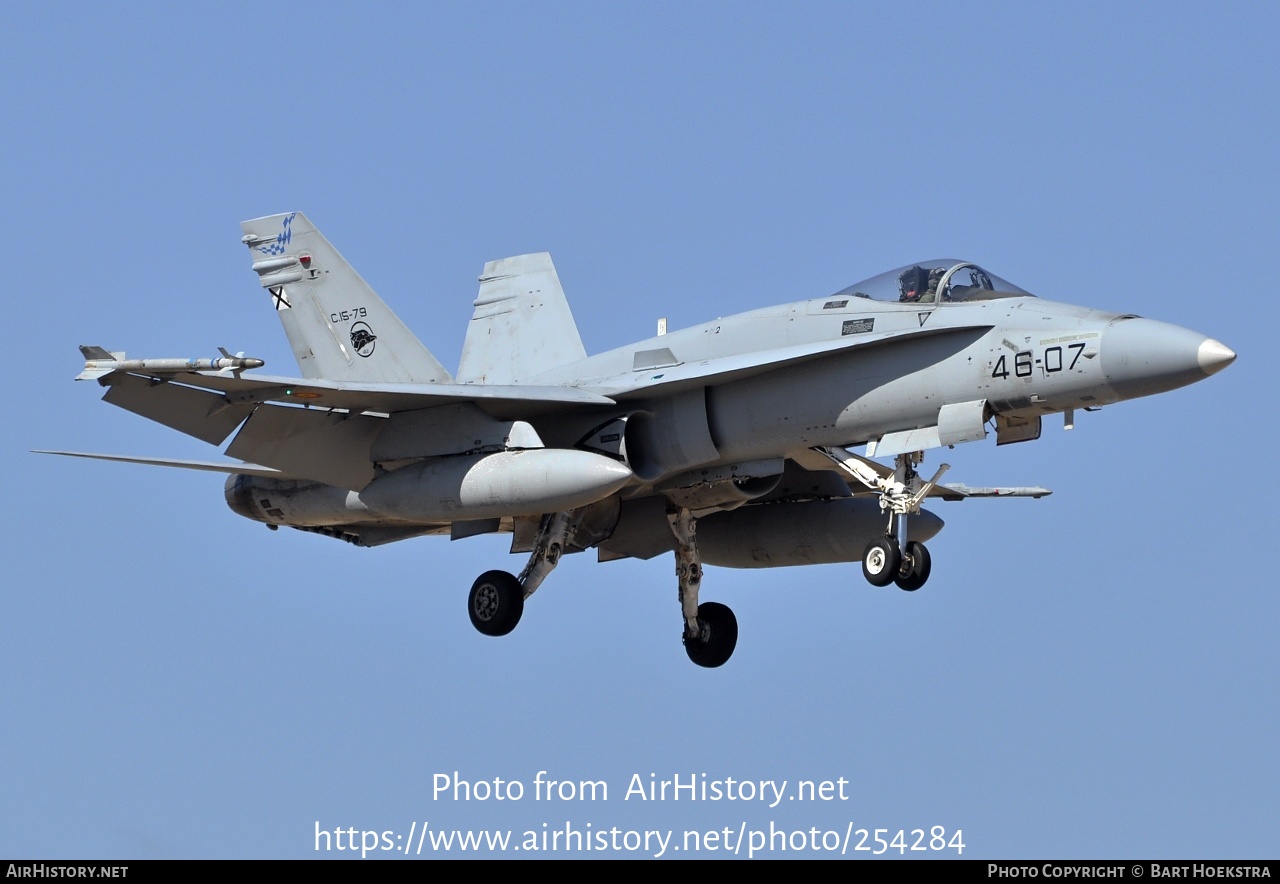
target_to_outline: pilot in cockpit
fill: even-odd
[[[909,302],[931,303],[938,300],[938,286],[946,271],[942,266],[928,270],[916,264],[899,275],[900,301]]]

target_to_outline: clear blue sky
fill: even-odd
[[[215,4],[10,3],[0,9],[2,277],[9,305],[0,647],[0,857],[313,857],[315,825],[406,833],[412,822],[433,827],[652,829],[962,828],[969,857],[1276,857],[1280,665],[1276,649],[1276,330],[1278,7],[1273,4]],[[596,564],[591,554],[569,558],[530,601],[519,629],[502,641],[478,636],[465,616],[465,592],[481,570],[522,567],[501,538],[410,541],[371,551],[243,520],[224,507],[221,476],[35,456],[32,447],[207,458],[216,450],[100,402],[97,386],[74,382],[82,342],[145,356],[210,356],[219,345],[264,358],[274,374],[295,370],[287,343],[238,243],[242,218],[304,210],[447,366],[454,367],[484,261],[541,249],[552,253],[590,352],[719,315],[824,294],[913,259],[961,255],[1045,297],[1164,319],[1218,338],[1240,353],[1231,369],[1194,387],[1080,416],[1072,433],[1050,424],[1039,442],[996,450],[991,440],[948,451],[952,482],[1051,486],[1047,500],[939,503],[933,580],[918,594],[869,588],[855,565],[745,572],[709,568],[702,597],[733,605],[742,631],[736,655],[722,670],[698,670],[683,655],[671,558]],[[761,780],[848,780],[847,800],[780,804],[622,800],[632,774]],[[434,774],[532,782],[540,769],[556,779],[607,781],[609,800],[569,803],[432,800]]]

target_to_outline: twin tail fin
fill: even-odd
[[[304,215],[297,211],[242,222],[242,242],[249,248],[255,270],[281,321],[304,378],[373,383],[451,383],[453,378]]]

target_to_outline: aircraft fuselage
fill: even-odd
[[[941,406],[984,401],[1002,425],[1036,421],[1044,415],[1096,407],[1189,385],[1228,364],[1235,355],[1212,339],[1167,323],[1025,296],[1012,296],[977,302],[929,305],[883,302],[862,298],[814,299],[730,316],[600,354],[536,379],[549,384],[573,376],[581,388],[610,395],[624,403],[618,415],[636,408],[662,410],[663,400],[696,399],[674,421],[689,439],[700,431],[688,425],[705,408],[706,434],[717,455],[701,463],[728,463],[777,456],[801,447],[859,445],[895,433],[936,424]],[[811,345],[847,342],[851,345],[742,377],[653,388],[674,368],[759,353],[762,358]],[[671,365],[637,370],[638,354],[664,353]]]
[[[485,264],[456,374],[450,374],[301,212],[244,221],[241,242],[293,349],[302,377],[242,373],[263,361],[226,352],[212,359],[126,359],[124,353],[83,345],[86,379],[108,387],[104,400],[217,446],[235,433],[223,463],[107,455],[81,456],[227,473],[226,501],[235,512],[273,528],[289,526],[370,547],[432,533],[460,537],[510,531],[513,551],[530,553],[519,577],[501,570],[482,573],[467,596],[470,620],[484,635],[504,635],[519,623],[524,604],[566,553],[595,548],[603,560],[674,553],[685,650],[701,667],[721,666],[737,644],[737,621],[726,605],[699,602],[703,563],[746,568],[856,561],[870,584],[918,591],[930,577],[932,557],[925,545],[944,523],[921,505],[930,497],[1044,497],[1041,486],[977,488],[939,482],[949,465],[918,471],[928,450],[986,438],[994,425],[998,444],[1036,440],[1044,415],[1087,409],[1185,386],[1229,366],[1236,354],[1214,339],[1154,320],[1043,300],[969,262],[939,259],[892,270],[831,295],[733,315],[588,357],[549,254],[514,256]]]

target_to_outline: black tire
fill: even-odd
[[[501,636],[510,633],[517,625],[522,615],[524,598],[523,588],[516,577],[505,571],[495,570],[483,573],[474,583],[469,593],[468,610],[472,624],[480,633],[491,636]]]
[[[684,645],[691,662],[703,667],[714,668],[723,665],[731,656],[736,646],[738,628],[735,616],[729,606],[709,601],[698,606],[699,638],[691,638],[685,633]]]
[[[862,567],[865,579],[874,586],[886,586],[893,582],[899,571],[902,559],[897,539],[887,536],[874,540],[866,547],[862,559]]]
[[[921,543],[914,541],[909,541],[906,547],[903,563],[895,580],[898,587],[905,591],[915,591],[922,587],[928,579],[931,571],[931,557],[926,547]]]

